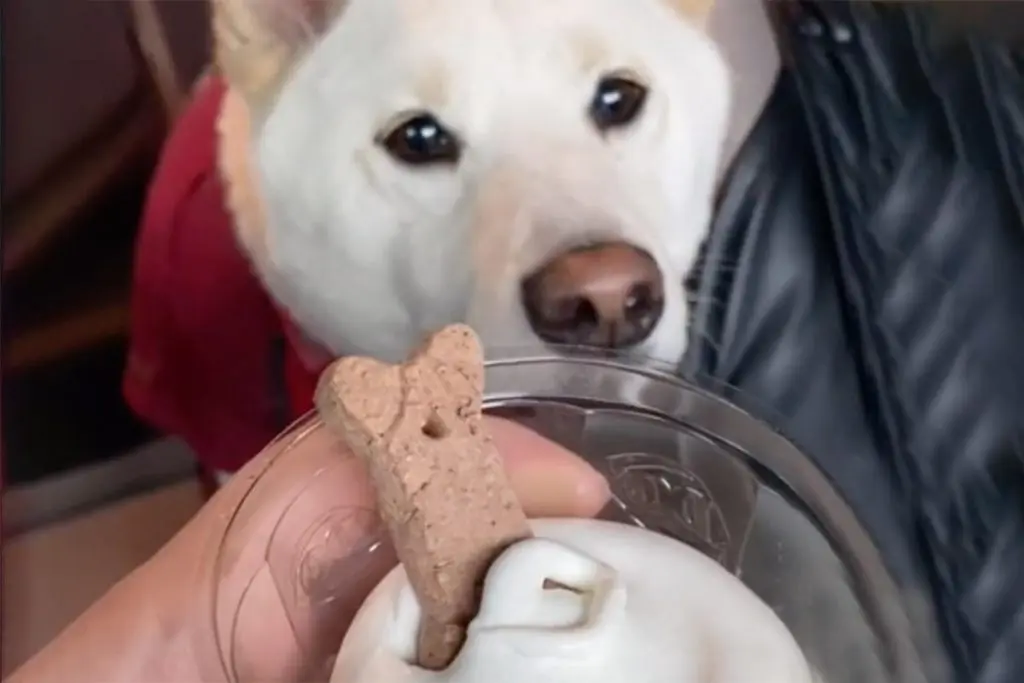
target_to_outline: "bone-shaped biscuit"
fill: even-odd
[[[465,325],[453,325],[436,334],[403,366],[391,366],[369,358],[349,357],[337,361],[322,375],[315,397],[321,418],[366,462],[377,493],[379,508],[423,611],[418,647],[418,662],[424,668],[443,669],[455,658],[465,637],[465,629],[479,608],[481,585],[491,563],[508,545],[531,535],[526,517],[508,482],[497,451],[482,426],[483,354],[475,333]]]

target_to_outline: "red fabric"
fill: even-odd
[[[285,338],[284,379],[292,419],[303,415],[314,409],[314,396],[319,376],[331,361],[330,356],[309,344],[303,337],[297,328],[286,316],[282,316],[284,323]]]
[[[282,379],[273,377],[274,341],[286,337],[285,379],[294,416],[309,408],[319,367],[309,369],[293,343],[295,336],[275,309],[236,242],[216,164],[217,144],[216,123],[224,93],[224,84],[213,77],[200,85],[193,101],[170,135],[151,185],[138,238],[133,288],[130,348],[124,383],[125,397],[132,409],[159,429],[183,437],[206,468],[235,471],[272,439],[282,426],[273,390]]]

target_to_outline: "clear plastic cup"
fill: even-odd
[[[578,453],[607,476],[614,496],[601,517],[654,530],[697,548],[737,576],[776,612],[793,634],[810,663],[825,683],[937,683],[948,679],[948,670],[929,610],[893,582],[871,540],[844,501],[814,463],[774,429],[731,404],[670,374],[620,357],[574,350],[571,354],[506,355],[487,363],[485,412],[517,421]],[[247,683],[261,654],[246,630],[259,629],[261,615],[244,590],[222,591],[219,576],[244,566],[253,580],[272,583],[303,656],[294,673],[296,681],[326,680],[343,637],[343,625],[358,607],[359,601],[396,561],[369,501],[338,507],[312,520],[302,511],[304,499],[327,495],[366,474],[356,459],[331,443],[323,425],[312,415],[299,421],[270,447],[277,451],[267,468],[287,468],[296,457],[323,459],[313,478],[292,483],[291,501],[265,548],[246,548],[238,527],[258,523],[263,477],[255,478],[227,528],[210,581],[216,649],[228,681]],[[301,538],[301,547],[283,547],[276,538]],[[275,530],[301,523],[302,533],[277,534]],[[314,448],[299,447],[312,439],[323,441]],[[373,538],[353,546],[353,538]]]

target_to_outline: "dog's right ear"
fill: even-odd
[[[237,91],[252,105],[272,98],[285,75],[306,48],[320,35],[343,8],[346,0],[211,0],[214,50],[214,59],[229,86]]]
[[[716,0],[666,0],[671,7],[689,20],[700,26],[706,26],[711,13],[716,3]]]

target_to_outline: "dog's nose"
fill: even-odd
[[[654,259],[645,251],[621,242],[614,242],[574,249],[557,256],[522,281],[522,298],[525,311],[531,326],[541,339],[550,343],[583,345],[617,349],[637,345],[652,333],[664,310],[664,294],[663,277]]]

